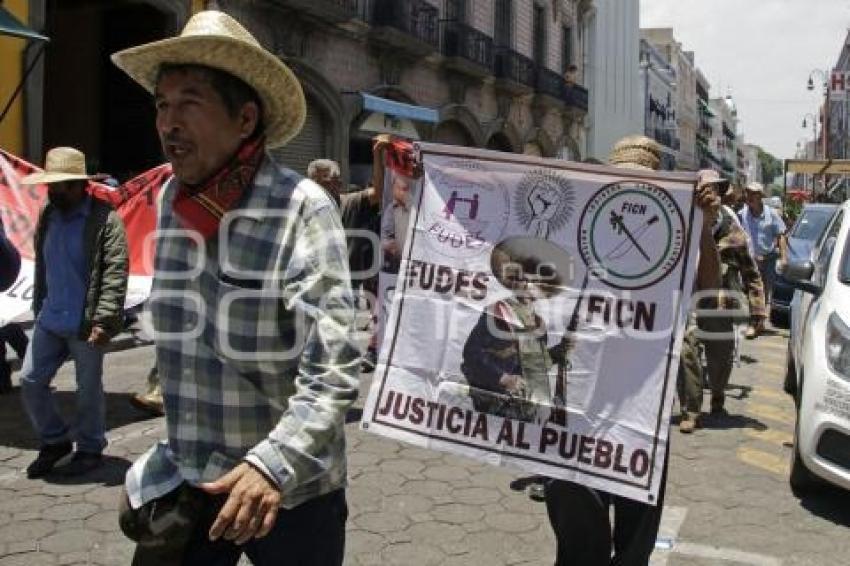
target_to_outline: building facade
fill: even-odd
[[[587,64],[586,69],[587,85],[590,92],[590,107],[587,128],[587,155],[605,162],[613,145],[624,136],[644,133],[644,108],[640,91],[640,47],[639,0],[594,0],[584,19],[587,32],[582,40],[586,43]]]
[[[675,170],[679,147],[677,120],[678,109],[677,76],[676,70],[655,46],[645,39],[640,39],[640,50],[641,95],[644,109],[644,131],[647,136],[657,141],[662,146],[662,170]]]
[[[696,148],[699,119],[697,104],[697,73],[693,52],[684,51],[681,43],[677,41],[672,28],[645,28],[641,30],[642,38],[651,43],[664,57],[668,64],[676,70],[677,93],[676,134],[679,144],[676,167],[680,170],[696,171],[700,166]]]
[[[711,120],[712,134],[709,145],[719,161],[719,170],[723,176],[737,183],[738,162],[737,143],[737,111],[730,97],[725,98],[714,98],[709,100],[709,107],[714,116]]]
[[[591,0],[183,0],[93,0],[78,3],[20,0],[29,9],[20,18],[52,39],[26,83],[20,103],[21,119],[15,132],[3,134],[19,138],[22,156],[39,163],[47,147],[70,144],[84,150],[95,168],[123,179],[163,161],[153,127],[153,107],[147,95],[112,66],[107,56],[118,49],[176,34],[194,11],[209,8],[225,10],[249,29],[263,45],[290,65],[304,86],[309,112],[303,131],[276,155],[302,174],[310,160],[321,157],[339,160],[345,179],[361,184],[368,181],[372,136],[383,131],[413,139],[553,157],[583,158],[586,154],[585,126],[589,100],[584,84],[585,40],[581,23],[592,6]],[[19,60],[23,69],[35,55],[32,50],[24,47]]]

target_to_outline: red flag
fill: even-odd
[[[128,239],[131,275],[152,275],[153,240],[148,236],[155,230],[157,213],[156,204],[160,189],[171,175],[171,165],[165,164],[148,171],[115,188],[89,181],[88,192],[94,196],[111,204],[125,223]],[[33,242],[38,217],[47,199],[47,185],[24,185],[19,181],[25,176],[41,169],[11,154],[0,149],[0,213],[7,235],[25,259],[34,259]]]

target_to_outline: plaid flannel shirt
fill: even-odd
[[[318,185],[277,164],[267,155],[241,205],[222,220],[219,237],[206,242],[183,230],[171,207],[173,181],[167,186],[160,213],[153,288],[149,302],[154,328],[158,368],[164,395],[168,440],[154,446],[131,466],[125,482],[131,505],[137,507],[174,489],[184,481],[193,485],[217,479],[245,459],[275,480],[282,493],[282,506],[288,508],[346,485],[344,413],[358,395],[359,352],[352,341],[354,310],[344,235],[335,206]]]

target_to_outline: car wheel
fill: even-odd
[[[800,414],[798,401],[791,459],[789,482],[792,493],[797,497],[802,497],[815,491],[822,487],[825,483],[821,479],[812,473],[805,465],[799,452],[799,426]]]
[[[797,380],[795,363],[791,351],[790,339],[787,346],[786,359],[786,371],[783,388],[785,392],[793,397],[795,401],[795,406],[797,403]]]

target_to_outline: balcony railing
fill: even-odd
[[[495,53],[495,60],[494,71],[497,78],[503,79],[529,87],[534,88],[536,79],[536,64],[529,58],[524,56],[519,53],[508,48],[498,48]]]
[[[548,95],[561,101],[565,101],[567,84],[563,77],[559,74],[547,68],[537,68],[536,81],[536,88],[539,93]]]
[[[308,13],[319,18],[335,22],[341,22],[353,19],[359,16],[361,4],[365,0],[273,0],[280,6]]]
[[[568,107],[574,108],[582,112],[587,113],[589,106],[589,94],[588,89],[580,85],[573,85],[571,86],[566,86],[564,99]]]
[[[458,57],[478,65],[489,71],[493,69],[494,60],[493,55],[493,39],[477,29],[462,23],[454,21],[445,21],[443,25],[443,52],[446,57]]]
[[[372,15],[372,26],[394,28],[436,49],[439,45],[438,14],[438,9],[424,0],[374,0]]]

